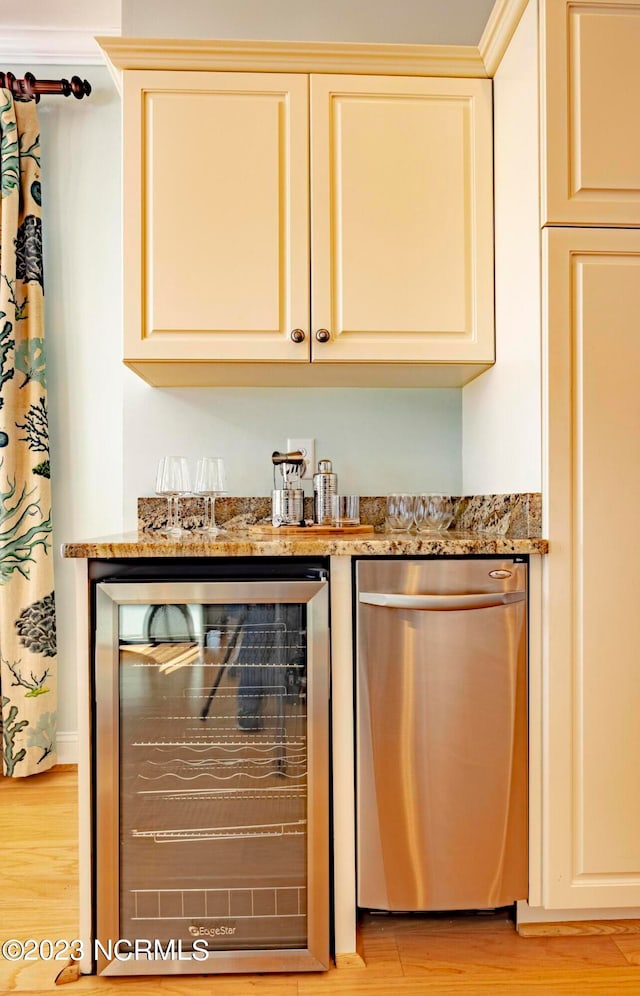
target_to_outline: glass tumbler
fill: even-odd
[[[388,528],[392,531],[409,531],[413,523],[414,518],[415,496],[411,494],[403,493],[395,493],[387,496],[387,520]]]
[[[453,519],[453,502],[451,496],[440,494],[421,494],[416,498],[415,515],[416,528],[421,532],[436,531],[443,531],[448,529]]]
[[[347,526],[358,525],[360,521],[359,512],[359,495],[338,495],[331,496],[331,521],[333,526]]]

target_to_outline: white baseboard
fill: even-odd
[[[78,733],[74,731],[65,732],[60,730],[56,735],[57,764],[78,764]]]
[[[628,907],[622,908],[578,909],[569,909],[561,910],[538,907],[530,907],[526,901],[517,901],[517,914],[516,918],[518,923],[553,923],[616,919],[640,919],[640,909]]]

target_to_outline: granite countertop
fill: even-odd
[[[541,536],[541,496],[536,493],[452,497],[454,518],[452,527],[441,534],[386,532],[386,498],[380,496],[360,497],[361,521],[376,528],[372,534],[333,535],[329,534],[261,535],[249,529],[253,525],[270,521],[271,499],[260,497],[225,497],[216,500],[216,520],[229,530],[213,539],[195,531],[203,524],[204,504],[200,498],[181,498],[181,519],[187,531],[177,539],[162,534],[166,527],[167,503],[165,498],[138,498],[138,532],[63,544],[62,556],[72,558],[285,556],[422,555],[459,555],[482,554],[512,555],[548,552],[548,544]],[[305,519],[311,519],[313,512],[312,499],[305,498]]]
[[[543,554],[548,552],[548,542],[541,538],[522,538],[498,535],[477,531],[449,531],[439,534],[416,534],[377,532],[367,535],[335,536],[331,534],[303,536],[261,536],[239,528],[209,540],[201,534],[185,534],[178,538],[166,537],[148,530],[63,544],[62,555],[68,558],[201,557],[267,556],[442,555],[494,554],[505,555]]]

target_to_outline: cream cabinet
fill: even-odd
[[[545,865],[543,904],[550,908],[640,907],[640,792],[638,788],[638,759],[640,755],[640,659],[636,629],[640,583],[640,535],[633,523],[640,490],[639,446],[640,408],[637,374],[640,367],[640,231],[548,229],[543,234],[547,359],[548,489],[546,495],[551,552],[547,564],[547,610],[546,747],[548,770],[545,802]]]
[[[312,329],[327,328],[331,337],[323,344],[312,343],[312,359],[319,362],[436,363],[492,362],[494,355],[493,328],[493,226],[491,122],[491,83],[479,80],[383,78],[326,75],[311,77],[311,219]]]
[[[124,244],[125,362],[154,384],[461,384],[494,361],[491,81],[324,74],[133,70],[124,72]]]
[[[637,125],[640,109],[640,0],[541,0],[543,72],[543,180],[542,223],[612,226],[640,225],[640,130]]]
[[[308,77],[294,74],[133,72],[124,73],[124,315],[125,359],[133,364],[255,360],[302,362],[309,360],[309,336],[297,343],[290,333],[299,327],[308,332],[309,315],[308,132]]]

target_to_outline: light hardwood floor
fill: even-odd
[[[320,975],[212,977],[110,980],[84,977],[58,992],[127,996],[210,994],[218,996],[350,996],[457,996],[463,992],[475,996],[516,996],[558,994],[574,996],[589,994],[640,994],[640,932],[589,936],[520,938],[506,917],[440,917],[365,917],[362,933],[367,968],[334,969]],[[76,777],[74,770],[58,770],[27,780],[0,779],[0,938],[71,939],[77,936]],[[54,978],[62,964],[49,962],[11,963],[0,960],[0,994],[16,991],[44,993],[54,990]]]

